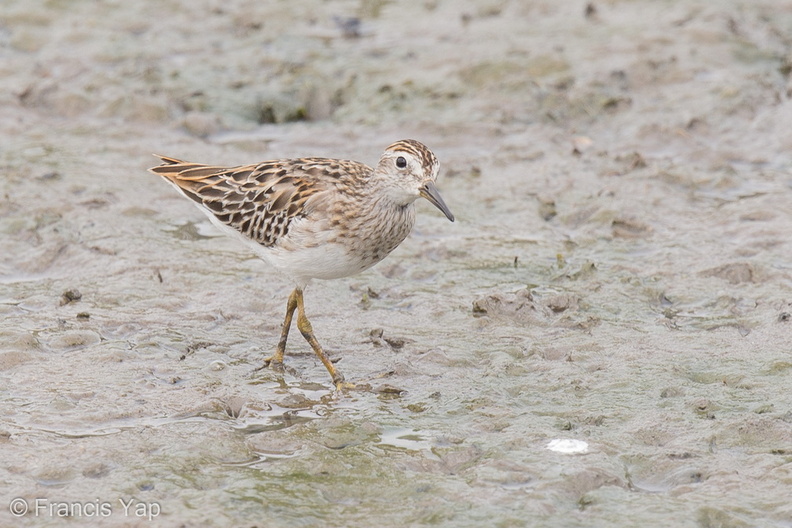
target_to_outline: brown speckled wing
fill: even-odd
[[[364,175],[372,170],[357,162],[319,158],[305,158],[267,161],[259,164],[227,168],[180,161],[173,158],[159,156],[163,164],[148,170],[154,173],[163,176],[179,188],[183,194],[205,207],[221,222],[235,229],[255,241],[267,247],[274,245],[282,237],[286,236],[293,218],[307,215],[310,209],[305,207],[312,196],[330,188],[353,175]]]

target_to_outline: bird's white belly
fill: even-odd
[[[315,247],[286,250],[276,247],[267,250],[265,257],[275,268],[294,279],[299,283],[307,282],[311,279],[337,279],[358,273],[374,264],[365,263],[360,259],[351,254],[346,247],[336,243],[326,243]]]
[[[367,264],[349,252],[347,248],[341,244],[326,242],[314,247],[296,247],[292,244],[288,249],[278,246],[266,247],[254,241],[232,228],[218,221],[214,217],[207,214],[214,225],[223,232],[239,240],[278,271],[293,280],[299,285],[304,286],[312,279],[335,279],[345,277],[362,271],[374,264]]]

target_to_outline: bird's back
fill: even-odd
[[[181,161],[173,158],[159,156],[163,163],[149,171],[164,177],[183,194],[200,205],[205,212],[218,223],[233,229],[257,244],[269,248],[285,240],[294,221],[309,216],[317,209],[322,209],[321,195],[340,186],[348,186],[353,175],[364,177],[373,170],[364,164],[346,160],[331,160],[323,158],[304,158],[266,161],[258,164],[233,167],[213,166]]]

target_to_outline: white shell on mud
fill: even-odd
[[[567,454],[580,454],[588,452],[588,443],[584,441],[572,439],[553,439],[547,444],[546,448],[552,451]]]

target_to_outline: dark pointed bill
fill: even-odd
[[[452,214],[440,195],[438,190],[434,183],[430,181],[423,186],[420,191],[420,195],[442,211],[449,220],[453,222],[454,220],[454,215]]]

